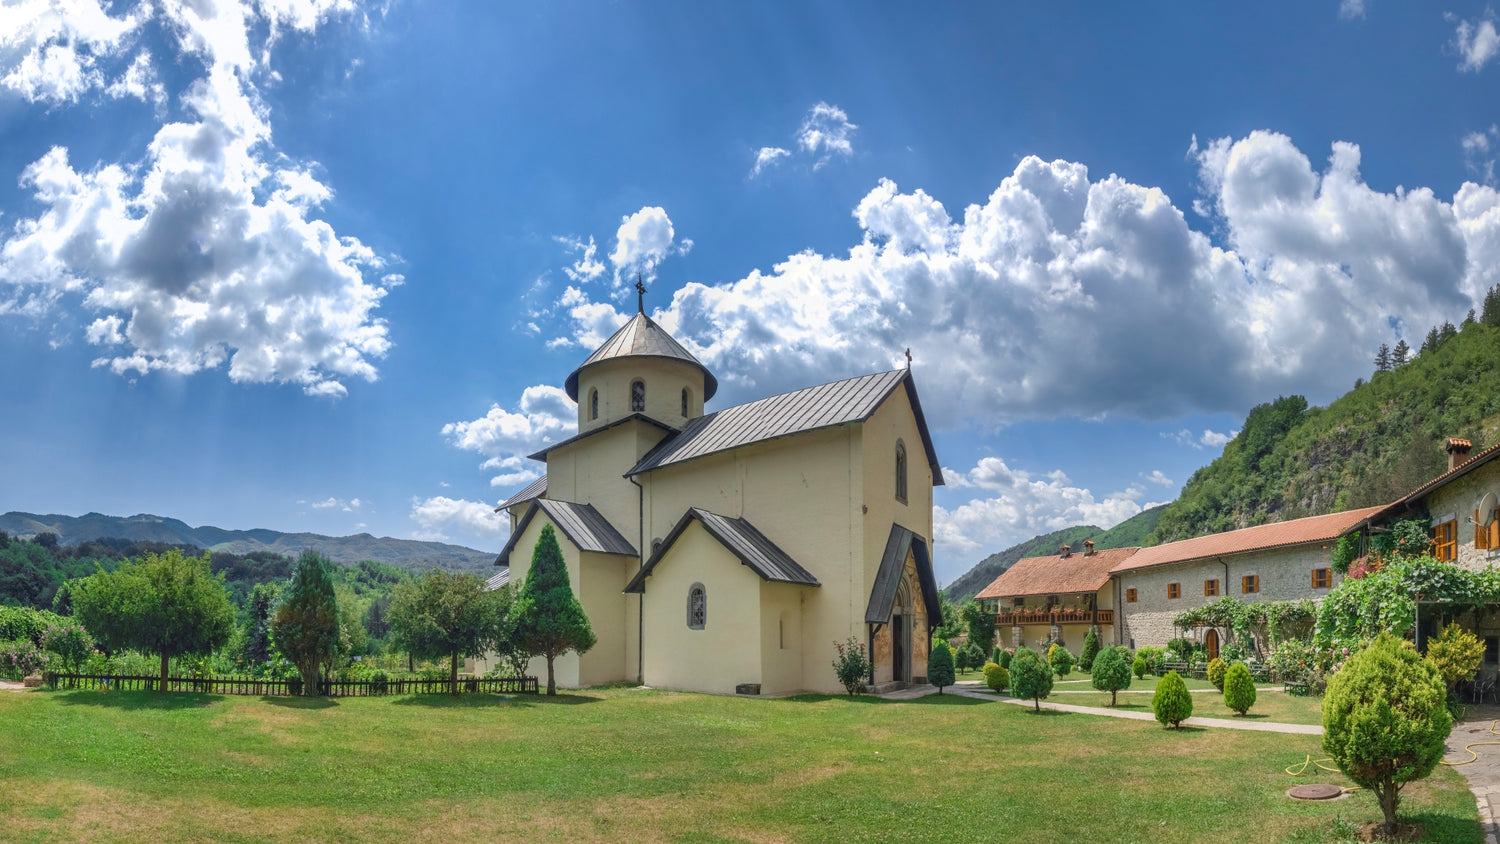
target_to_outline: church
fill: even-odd
[[[709,693],[778,695],[804,691],[843,692],[832,667],[836,644],[855,637],[873,656],[872,686],[881,690],[924,681],[932,631],[942,620],[932,558],[933,487],[944,482],[909,366],[811,387],[705,413],[718,388],[716,376],[649,316],[638,298],[638,312],[568,376],[564,389],[578,405],[578,434],[530,456],[545,463],[545,475],[498,506],[510,517],[511,535],[497,559],[514,585],[523,583],[542,528],[551,524],[561,546],[573,589],[590,619],[598,644],[584,655],[569,654],[555,663],[558,684],[569,688],[620,682]]]

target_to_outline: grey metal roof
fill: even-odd
[[[677,539],[692,521],[698,521],[706,531],[764,580],[814,586],[820,585],[817,579],[745,519],[722,516],[699,508],[690,508],[681,518],[651,557],[625,588],[624,592],[643,592],[646,580],[656,565],[669,551]]]
[[[501,571],[488,579],[485,583],[484,587],[486,591],[490,591],[501,588],[509,583],[510,575],[510,571],[509,567],[503,567]]]
[[[857,377],[785,393],[718,411],[689,421],[677,435],[669,438],[646,454],[626,476],[633,475],[757,442],[868,419],[885,399],[900,385],[906,384],[936,486],[944,482],[909,371],[903,369]]]
[[[534,499],[513,530],[509,539],[497,558],[496,566],[508,566],[511,553],[530,522],[538,512],[543,512],[571,543],[581,551],[629,556],[638,556],[637,551],[592,505],[538,498]]]
[[[547,479],[545,475],[532,482],[515,494],[501,503],[494,509],[498,512],[527,501],[545,496],[547,486]]]
[[[717,389],[717,380],[709,370],[669,334],[643,313],[638,313],[607,340],[566,379],[565,388],[570,398],[577,401],[579,374],[590,366],[607,360],[629,357],[660,357],[681,360],[698,368],[704,376],[704,401],[712,398]]]
[[[889,623],[908,551],[914,556],[930,630],[943,625],[942,609],[929,550],[925,539],[905,527],[893,524],[872,589],[866,615],[866,623]]]

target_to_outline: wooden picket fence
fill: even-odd
[[[239,677],[188,678],[168,677],[166,691],[232,695],[291,696],[291,681]],[[424,694],[452,694],[455,686],[450,680],[413,679],[388,679],[383,681],[324,681],[321,690],[323,694],[336,697]],[[161,683],[159,676],[123,675],[97,675],[44,672],[44,680],[53,689],[106,689],[155,691]],[[539,685],[537,677],[514,678],[460,678],[457,682],[459,693],[480,693],[539,694]]]

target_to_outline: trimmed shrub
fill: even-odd
[[[1446,688],[1439,671],[1429,662],[1421,659],[1410,644],[1382,632],[1369,647],[1354,655],[1330,678],[1322,707],[1324,735],[1321,747],[1353,782],[1373,792],[1381,804],[1387,836],[1395,834],[1399,792],[1406,783],[1428,776],[1440,761],[1453,722],[1445,706]]]
[[[1115,706],[1118,691],[1129,688],[1131,681],[1131,671],[1125,660],[1125,654],[1122,648],[1110,647],[1101,651],[1095,660],[1091,678],[1093,688],[1100,691],[1109,691],[1111,695],[1111,706]]]
[[[1474,676],[1482,661],[1485,648],[1484,643],[1475,636],[1455,623],[1450,623],[1435,637],[1428,641],[1426,659],[1439,673],[1445,683],[1447,695],[1452,696],[1459,681]]]
[[[955,679],[955,674],[952,650],[947,647],[934,647],[928,659],[927,674],[928,682],[938,688],[940,695],[943,688],[953,684]]]
[[[999,693],[1009,686],[1009,673],[1007,669],[994,662],[989,662],[983,668],[986,684],[992,691]]]
[[[960,649],[956,659],[956,664],[959,669],[965,671],[978,670],[983,667],[985,660],[984,653],[977,643],[970,642]]]
[[[1035,711],[1040,711],[1039,701],[1050,694],[1053,684],[1053,671],[1034,650],[1023,647],[1017,650],[1011,662],[1010,671],[1010,680],[1012,692],[1018,697],[1035,701]]]
[[[832,664],[838,679],[850,696],[862,693],[866,690],[866,683],[871,671],[871,662],[867,656],[864,644],[851,635],[845,643],[835,642],[836,656]]]
[[[1175,671],[1169,671],[1158,683],[1152,702],[1153,709],[1156,719],[1165,726],[1180,728],[1181,722],[1191,716],[1193,708],[1192,698],[1181,676]]]
[[[1083,671],[1090,671],[1100,651],[1099,639],[1094,629],[1090,628],[1086,635],[1078,661],[1078,667]]]
[[[992,649],[990,659],[989,661],[998,665],[1004,667],[1001,654],[1005,651],[999,645],[995,645]]]
[[[999,649],[999,657],[996,661],[1001,667],[1009,669],[1012,659],[1012,652],[1006,649]]]
[[[1131,665],[1131,669],[1137,679],[1142,679],[1148,674],[1150,670],[1149,666],[1144,657],[1138,655],[1135,656]]]
[[[1218,691],[1223,692],[1225,687],[1225,674],[1230,666],[1221,658],[1217,657],[1208,663],[1206,673],[1208,681],[1211,682]]]
[[[1055,646],[1049,652],[1049,661],[1052,669],[1058,677],[1068,676],[1074,663],[1074,657],[1066,648]]]
[[[1223,681],[1224,704],[1241,715],[1246,714],[1256,701],[1257,694],[1253,679],[1248,668],[1242,663],[1235,663],[1226,670]]]

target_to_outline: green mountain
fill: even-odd
[[[1107,531],[1094,526],[1075,526],[1038,536],[986,557],[944,589],[944,596],[949,602],[962,603],[981,590],[1020,559],[1056,553],[1061,545],[1066,543],[1078,548],[1085,539],[1093,539],[1097,550],[1126,547],[1143,544],[1143,540],[1152,532],[1165,509],[1165,505],[1146,510]]]
[[[181,521],[147,514],[121,517],[90,513],[80,517],[11,512],[0,515],[0,531],[23,538],[51,532],[62,545],[74,545],[104,538],[192,546],[216,552],[240,555],[267,553],[295,557],[307,548],[319,551],[333,561],[351,565],[366,559],[411,571],[424,571],[431,568],[491,574],[496,554],[451,544],[376,537],[366,533],[338,538],[310,533],[283,533],[269,529],[229,530],[211,526],[192,527]]]
[[[1177,501],[1168,505],[1151,537],[1153,544],[1255,525],[1385,503],[1398,498],[1447,469],[1444,444],[1448,436],[1470,439],[1476,452],[1500,440],[1500,326],[1468,321],[1460,330],[1450,325],[1430,333],[1420,352],[1407,363],[1377,373],[1326,407],[1310,407],[1302,396],[1284,397],[1252,409],[1237,437],[1226,445],[1222,455],[1190,477]],[[1499,304],[1492,321],[1500,324]]]

